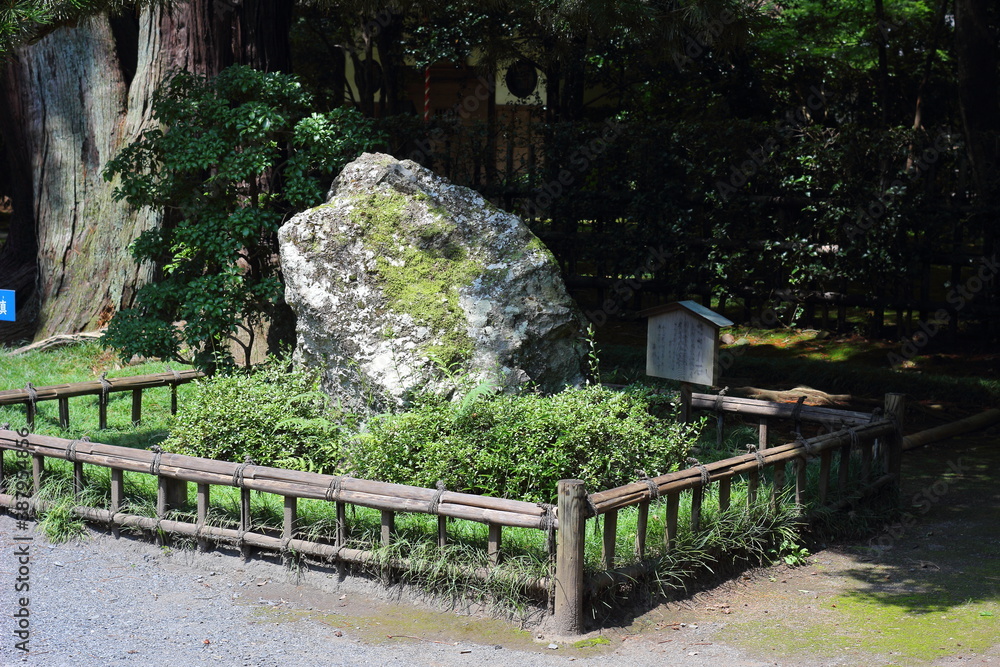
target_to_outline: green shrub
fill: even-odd
[[[331,473],[348,473],[356,477],[432,488],[440,479],[452,490],[551,503],[559,478],[580,478],[592,492],[636,480],[638,470],[654,475],[678,469],[701,431],[701,424],[686,425],[676,422],[673,406],[663,397],[638,387],[619,392],[596,386],[566,390],[550,397],[537,394],[496,394],[481,387],[471,390],[461,403],[421,394],[406,412],[374,416],[361,430],[357,417],[334,408],[318,387],[318,376],[275,359],[252,373],[235,371],[198,382],[193,395],[179,413],[171,437],[162,444],[167,451],[237,462],[249,457],[258,464]]]
[[[655,475],[678,469],[698,435],[701,425],[684,425],[670,418],[672,410],[663,398],[637,387],[620,393],[596,385],[580,389],[568,389],[551,397],[534,394],[488,396],[461,405],[426,396],[407,412],[377,417],[368,424],[368,432],[351,443],[348,456],[354,476],[431,487],[440,479],[452,490],[545,502],[554,500],[558,479],[583,478],[591,492],[636,480],[637,469]]]
[[[247,457],[262,465],[322,472],[335,472],[341,459],[342,443],[353,430],[351,415],[333,409],[328,396],[320,391],[316,374],[293,368],[286,362],[273,358],[251,373],[237,370],[197,382],[194,395],[187,400],[178,415],[170,437],[162,445],[165,450],[195,456],[241,462]]]

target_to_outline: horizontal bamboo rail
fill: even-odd
[[[903,438],[903,447],[904,451],[916,448],[962,434],[985,428],[1000,421],[1000,409],[993,408],[966,418],[919,432]]]
[[[807,456],[816,456],[825,451],[849,444],[853,440],[868,441],[894,433],[896,428],[893,422],[886,420],[815,437],[810,439],[769,448],[755,454],[751,453],[652,478],[648,481],[637,482],[592,494],[589,499],[596,514],[602,514],[653,499],[653,488],[656,487],[656,497],[689,489],[757,469],[791,461]],[[707,481],[702,472],[702,467],[707,473]]]
[[[361,565],[379,563],[379,557],[374,551],[354,549],[339,545],[332,545],[294,538],[287,540],[276,536],[209,525],[198,525],[187,522],[142,516],[83,506],[73,506],[74,515],[93,522],[152,531],[161,531],[203,540],[209,538],[217,542],[238,546],[248,545],[257,548],[274,551],[293,551],[328,561],[337,561]],[[521,583],[527,591],[537,595],[547,595],[551,584],[549,578],[540,578]],[[34,512],[43,512],[54,506],[54,501],[30,500],[29,504]],[[411,566],[409,559],[392,559],[386,564],[396,569],[404,570]],[[478,580],[487,580],[491,574],[489,568],[477,568],[469,573]],[[9,494],[0,494],[0,506],[13,507],[18,498]]]
[[[204,377],[204,372],[196,370],[186,370],[119,378],[107,378],[102,376],[100,380],[39,387],[34,387],[29,383],[26,388],[0,391],[0,405],[25,404],[29,428],[34,428],[34,423],[37,403],[41,401],[57,400],[59,404],[59,419],[61,428],[69,428],[69,415],[68,398],[90,395],[97,395],[99,399],[100,430],[107,428],[107,407],[109,393],[128,391],[133,391],[132,410],[132,422],[137,425],[141,420],[141,410],[142,390],[168,386],[172,388],[171,401],[171,414],[177,414],[177,386]]]
[[[740,414],[758,417],[758,449],[763,450],[769,446],[769,418],[791,419],[794,423],[794,431],[801,432],[801,422],[817,423],[831,431],[870,422],[874,419],[872,414],[826,407],[807,406],[803,404],[805,396],[801,396],[797,403],[780,403],[756,399],[697,393],[691,392],[691,386],[685,383],[681,389],[681,413],[684,421],[690,421],[693,409],[712,411],[716,413],[717,442],[721,446],[724,440],[725,414]]]
[[[691,393],[691,408],[702,410],[719,410],[724,412],[757,416],[796,419],[807,422],[848,426],[870,422],[872,414],[826,407],[822,407],[773,402],[756,399],[696,393]]]
[[[181,482],[227,486],[291,497],[341,502],[384,511],[426,513],[502,526],[542,529],[557,528],[558,521],[549,508],[534,503],[346,477],[281,469],[247,463],[240,464],[179,454],[146,450],[32,434],[21,439],[15,431],[0,430],[0,449],[24,449],[34,457],[55,458],[96,465],[117,470],[144,473]]]

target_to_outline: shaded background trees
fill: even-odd
[[[418,4],[356,0],[289,3],[193,1],[55,27],[34,44],[17,48],[3,87],[4,139],[13,212],[0,260],[1,276],[20,276],[27,303],[38,311],[33,327],[0,331],[9,338],[96,326],[131,303],[137,286],[152,276],[153,267],[136,268],[124,254],[125,241],[160,223],[157,213],[117,210],[94,170],[137,135],[148,121],[148,96],[171,67],[210,75],[233,63],[298,72],[314,92],[318,111],[348,105],[379,121],[388,136],[385,150],[420,161],[522,214],[553,248],[584,307],[617,315],[659,300],[695,296],[718,305],[745,303],[747,317],[770,305],[805,323],[816,309],[842,310],[826,323],[848,326],[844,309],[857,306],[868,312],[871,332],[884,334],[882,313],[890,307],[927,319],[941,306],[996,335],[997,297],[992,274],[959,309],[948,298],[977,274],[976,258],[996,253],[998,98],[997,9],[985,0],[847,0],[835,4],[798,0],[762,5],[734,1],[560,2],[434,0]],[[509,91],[511,67],[535,84],[522,96]],[[49,86],[40,74],[50,61],[65,69],[60,86]],[[624,278],[639,278],[645,298],[614,288]],[[432,117],[423,119],[424,82],[430,74]],[[915,324],[899,316],[893,323],[900,334]],[[88,285],[87,298],[72,294],[82,284]]]

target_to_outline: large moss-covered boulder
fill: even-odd
[[[583,319],[566,290],[553,256],[518,217],[497,209],[472,190],[452,184],[412,161],[399,161],[385,154],[365,154],[345,168],[333,185],[326,204],[297,215],[279,230],[282,268],[286,283],[286,299],[297,314],[297,358],[324,371],[324,388],[347,406],[363,410],[383,410],[401,405],[417,390],[449,394],[459,385],[490,380],[507,389],[531,383],[546,392],[582,383],[586,357]]]

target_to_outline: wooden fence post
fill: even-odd
[[[558,481],[558,518],[559,522],[556,563],[554,611],[554,620],[556,631],[560,636],[581,635],[583,627],[583,587],[586,505],[587,492],[583,480],[569,479]]]
[[[197,486],[197,515],[196,524],[200,530],[204,529],[207,524],[208,514],[210,503],[211,492],[209,484],[199,483]],[[211,546],[209,542],[206,538],[198,537],[198,549],[203,552],[207,552]]]
[[[895,421],[896,428],[894,433],[886,438],[887,452],[887,473],[894,475],[894,500],[898,502],[901,489],[901,472],[903,437],[903,429],[905,410],[905,394],[897,393],[888,393],[885,397],[885,414]]]
[[[683,381],[680,386],[680,399],[681,403],[680,410],[680,417],[682,422],[687,423],[691,421],[692,417],[692,384]]]
[[[133,426],[139,426],[141,422],[142,388],[132,389],[132,402],[131,419]]]
[[[69,406],[67,397],[59,397],[58,402],[59,422],[60,428],[67,429],[69,428]]]

